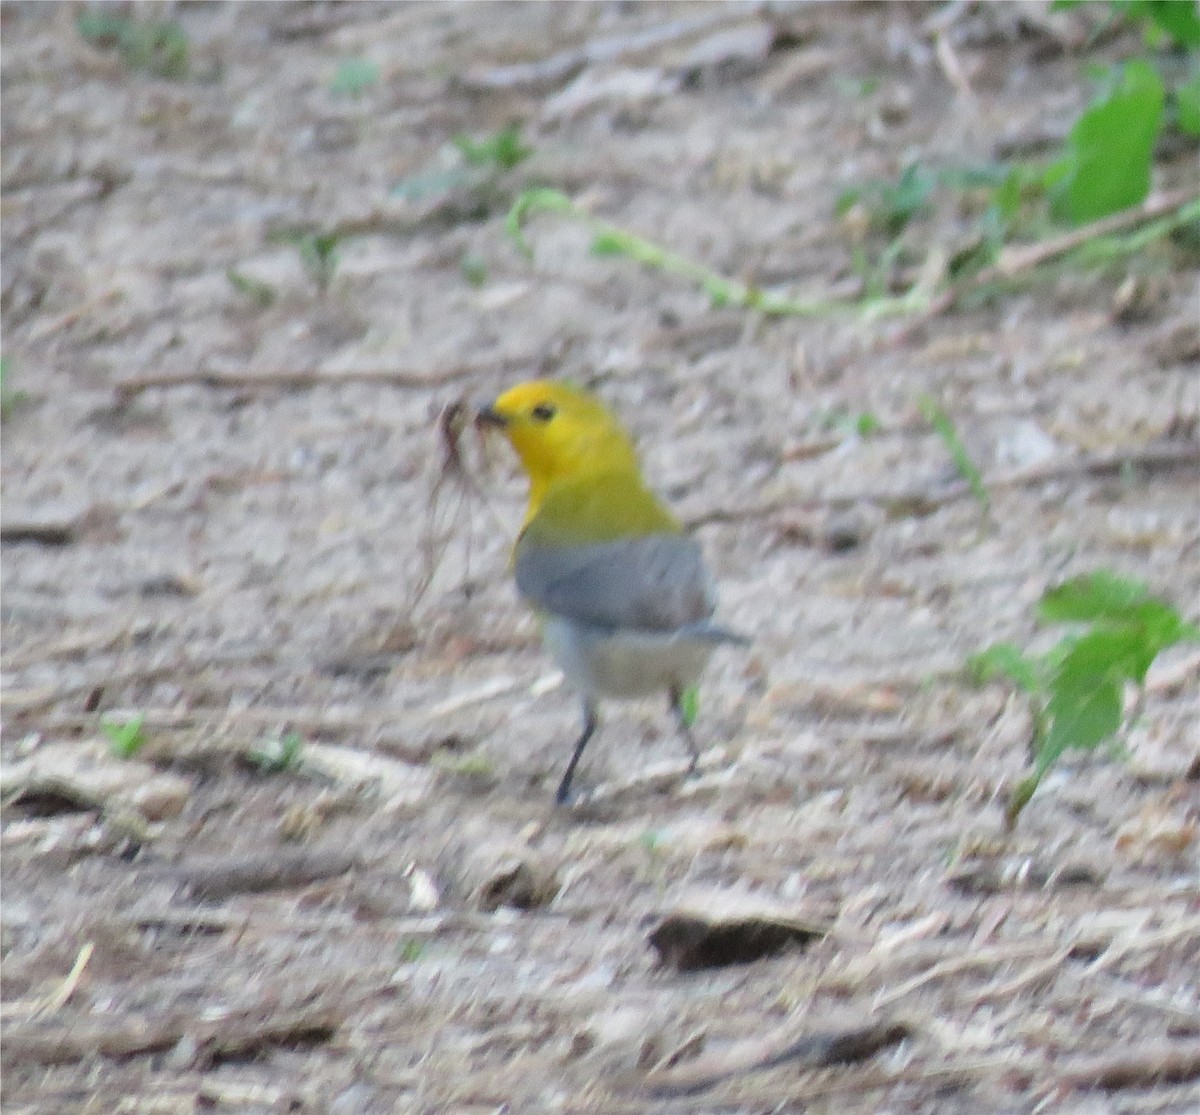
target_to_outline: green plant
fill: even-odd
[[[896,179],[859,183],[840,194],[835,207],[853,235],[851,265],[869,299],[895,289],[897,278],[908,285],[906,297],[919,310],[942,312],[968,293],[986,297],[1015,284],[1019,274],[1027,279],[1058,273],[1051,261],[1078,267],[1101,267],[1167,239],[1180,243],[1180,230],[1200,227],[1200,199],[1186,190],[1148,205],[1154,157],[1160,136],[1173,130],[1191,138],[1200,135],[1200,20],[1196,3],[1153,0],[1111,0],[1108,26],[1142,28],[1142,50],[1110,67],[1089,67],[1099,92],[1077,119],[1058,154],[1046,159],[938,169],[910,161]],[[916,273],[913,228],[949,194],[957,210],[975,214],[971,226],[957,244],[932,250]],[[1130,218],[1120,228],[1142,226],[1134,236],[1120,237],[1106,219],[1121,213]],[[1052,234],[1053,222],[1079,226],[1078,234]],[[1181,64],[1162,55],[1166,47],[1184,56]],[[1072,7],[1081,0],[1061,0],[1057,7]],[[1147,202],[1143,217],[1135,208]]]
[[[833,432],[845,437],[869,437],[879,432],[882,428],[882,424],[878,417],[869,412],[856,413],[839,407],[815,413],[810,421],[811,428],[824,432]]]
[[[1181,131],[1190,136],[1200,136],[1200,70],[1191,79],[1175,88],[1173,102],[1174,122]]]
[[[868,317],[907,312],[917,306],[912,299],[875,299],[859,304],[821,300],[803,301],[765,291],[755,286],[728,279],[715,271],[638,235],[593,217],[562,193],[551,189],[529,189],[519,195],[509,211],[505,224],[506,231],[519,251],[527,258],[532,258],[532,250],[523,230],[531,216],[544,212],[561,215],[583,223],[593,234],[591,249],[594,255],[628,258],[649,268],[691,280],[703,290],[714,307],[732,306],[755,310],[769,316],[816,316],[854,308]]]
[[[426,951],[426,942],[418,939],[409,937],[398,941],[396,947],[397,957],[400,963],[405,964],[416,963]]]
[[[864,438],[869,437],[881,431],[883,425],[876,416],[869,412],[863,412],[856,415],[847,415],[851,430],[856,436]]]
[[[479,167],[494,167],[501,170],[508,170],[517,166],[533,153],[533,148],[522,142],[519,125],[515,124],[481,140],[475,140],[461,132],[450,139],[469,165]]]
[[[226,272],[227,279],[236,291],[246,297],[259,309],[265,309],[272,305],[276,297],[276,291],[270,284],[255,278],[233,267],[229,267]]]
[[[872,226],[892,237],[898,236],[915,216],[932,211],[931,198],[939,182],[938,176],[916,162],[910,162],[895,183],[883,179],[870,180],[862,185],[844,190],[835,203],[835,212],[839,217],[844,216],[855,206],[862,206]]]
[[[76,19],[76,29],[84,40],[97,47],[115,49],[123,64],[132,70],[144,71],[164,78],[181,79],[187,76],[189,65],[189,46],[187,38],[181,27],[173,21],[141,20],[102,8],[89,8],[80,12]]]
[[[391,196],[416,201],[462,189],[485,194],[533,153],[533,148],[522,140],[520,124],[514,124],[480,140],[461,133],[451,136],[450,148],[437,165],[401,181],[392,188]]]
[[[1146,54],[1096,71],[1101,91],[1072,127],[1063,156],[1045,169],[1044,176],[1054,216],[1080,225],[1140,203],[1149,193],[1155,144],[1164,127],[1177,129],[1188,135],[1200,135],[1200,72],[1194,64],[1200,43],[1200,13],[1194,0],[1109,0],[1111,18],[1141,29]],[[1166,46],[1191,53],[1193,62],[1189,76],[1182,80],[1164,78],[1165,72],[1152,52]],[[1077,7],[1079,0],[1056,0],[1054,8]]]
[[[146,744],[146,736],[144,730],[144,715],[135,714],[125,718],[107,717],[101,719],[100,728],[109,741],[112,753],[119,758],[127,759],[132,757]]]
[[[319,293],[325,294],[335,276],[340,260],[338,251],[339,237],[336,232],[320,232],[308,230],[286,229],[269,234],[268,242],[287,244],[295,248],[307,272],[317,286]]]
[[[1014,824],[1049,769],[1069,749],[1092,750],[1116,737],[1124,720],[1124,691],[1127,684],[1142,688],[1148,669],[1160,652],[1180,642],[1200,642],[1200,627],[1185,621],[1172,606],[1152,596],[1143,583],[1101,571],[1065,582],[1047,591],[1039,604],[1038,617],[1043,624],[1067,625],[1072,629],[1045,653],[1027,652],[1010,643],[995,644],[968,660],[968,668],[979,683],[999,677],[1007,678],[1029,701],[1032,723],[1032,770],[1013,790],[1006,809],[1007,823]]]
[[[877,75],[864,78],[851,78],[839,75],[834,75],[833,80],[834,87],[839,94],[850,99],[857,99],[869,96],[877,91],[881,83],[881,79]]]
[[[679,717],[685,728],[691,728],[696,722],[699,711],[699,687],[693,685],[684,690],[680,696],[679,705]]]
[[[369,88],[379,82],[381,71],[379,64],[368,59],[355,58],[341,61],[329,85],[330,93],[358,98]]]
[[[495,769],[494,763],[484,751],[478,750],[459,755],[444,749],[435,752],[431,758],[432,765],[445,772],[469,779],[487,780],[493,776]]]
[[[990,508],[990,495],[984,483],[981,472],[972,459],[953,422],[937,401],[927,394],[921,394],[916,401],[921,413],[941,439],[958,471],[968,485],[974,497],[986,515]]]
[[[247,754],[250,763],[262,772],[267,774],[293,772],[299,770],[302,764],[303,737],[295,731],[286,733],[281,737],[265,740],[262,745],[250,749]]]
[[[1157,72],[1146,60],[1135,59],[1115,68],[1105,77],[1109,88],[1079,117],[1068,138],[1065,155],[1044,172],[1054,216],[1079,225],[1140,203],[1149,193],[1154,148],[1163,120],[1164,86]]]
[[[1101,93],[1078,119],[1057,158],[939,169],[911,160],[894,180],[874,180],[845,189],[834,206],[854,235],[851,265],[863,284],[858,298],[801,300],[729,278],[654,241],[596,218],[556,189],[531,188],[516,196],[504,226],[520,253],[533,258],[525,227],[537,214],[555,214],[582,223],[591,233],[593,255],[623,258],[696,284],[716,307],[740,307],[771,316],[825,316],[850,309],[864,319],[918,313],[932,317],[969,296],[988,297],[1019,282],[1055,273],[1055,265],[1102,266],[1164,240],[1181,241],[1181,231],[1200,226],[1200,199],[1178,190],[1135,209],[1148,195],[1156,140],[1165,126],[1200,136],[1200,70],[1193,66],[1185,80],[1166,80],[1148,58],[1134,58],[1101,73]],[[1112,17],[1144,26],[1149,47],[1168,41],[1193,52],[1200,40],[1195,4],[1166,4],[1153,0],[1113,0]],[[921,250],[910,233],[947,192],[973,220],[960,242]],[[486,144],[454,140],[469,163],[507,163],[501,151],[524,152],[517,138],[501,134]],[[988,494],[944,421],[935,423],[982,506]],[[1053,219],[1083,226],[1077,230],[1049,235]],[[842,83],[846,95],[862,95],[863,87]],[[1121,212],[1120,222],[1105,219]],[[1033,236],[1032,244],[1013,243]]]
[[[1110,0],[1109,8],[1114,18],[1127,20],[1142,27],[1145,44],[1151,48],[1161,45],[1164,39],[1170,39],[1179,46],[1192,47],[1200,45],[1200,15],[1194,0]],[[1061,10],[1078,7],[1084,0],[1053,0],[1052,9]]]

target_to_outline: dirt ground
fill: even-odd
[[[1195,434],[1200,407],[1198,278],[1162,247],[1100,273],[1075,270],[942,315],[900,338],[854,314],[776,319],[715,307],[688,281],[589,254],[586,229],[554,216],[531,221],[529,261],[503,233],[506,205],[527,185],[561,189],[590,211],[733,277],[810,296],[854,296],[853,230],[833,212],[840,191],[907,165],[963,165],[1057,143],[1085,101],[1084,62],[1120,58],[1126,38],[1081,49],[1077,14],[1017,5],[136,5],[137,17],[178,19],[191,47],[186,78],[157,77],[78,35],[75,5],[3,5],[3,349],[13,406],[3,425],[3,1099],[5,1112],[1188,1112],[1200,1110],[1200,702],[1195,649],[1158,662],[1125,761],[1066,761],[1007,834],[1002,801],[1026,763],[1026,711],[1000,687],[971,688],[962,660],[993,640],[1034,638],[1033,605],[1049,583],[1102,566],[1143,578],[1195,618],[1200,585]],[[714,658],[697,728],[705,763],[685,781],[681,745],[658,704],[612,705],[578,776],[591,804],[560,811],[550,805],[578,720],[509,581],[507,559],[524,492],[508,458],[464,445],[480,494],[439,487],[438,411],[537,374],[587,382],[616,407],[640,440],[650,477],[700,537],[722,588],[722,618],[755,641]],[[748,963],[684,971],[661,961],[648,936],[680,908],[756,910],[761,904],[827,930],[814,942]],[[451,167],[452,135],[488,136],[516,120],[533,156],[485,185],[395,197],[393,187]],[[928,392],[948,411],[992,488],[986,519],[916,405]],[[884,1034],[874,1055],[751,1067],[798,1038],[867,1027]],[[337,231],[339,261],[324,290],[281,230]],[[99,724],[142,715],[145,744],[132,760],[114,758]],[[300,765],[267,770],[248,757],[297,733]],[[356,93],[333,89],[341,64],[375,61],[380,78]],[[1194,149],[1159,165],[1156,189],[1195,180]],[[952,246],[974,217],[945,211],[921,235]],[[859,438],[844,420],[864,413],[880,428]]]

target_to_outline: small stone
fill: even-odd
[[[865,518],[860,512],[852,510],[831,513],[824,525],[822,532],[822,540],[826,548],[834,553],[843,553],[856,548],[861,545],[870,532],[870,527]]]
[[[10,802],[18,806],[25,800],[43,816],[92,810],[110,815],[135,812],[143,823],[156,822],[179,815],[190,797],[191,782],[182,776],[161,771],[149,763],[114,756],[104,741],[93,740],[81,742],[49,742],[41,744],[22,760],[4,766],[3,779]]]
[[[1027,420],[1019,422],[1001,435],[997,443],[996,456],[999,463],[1019,468],[1032,468],[1049,460],[1059,454],[1061,446],[1036,421]]]
[[[1166,301],[1166,290],[1161,283],[1145,276],[1130,274],[1119,286],[1111,301],[1111,317],[1116,324],[1129,325],[1150,320],[1157,316]]]
[[[658,952],[663,963],[682,971],[752,962],[819,939],[828,933],[830,925],[824,918],[815,919],[749,893],[732,891],[695,892],[664,916],[649,936],[650,943]]]
[[[879,117],[883,123],[890,127],[894,127],[905,123],[911,116],[913,108],[913,92],[906,86],[899,86],[891,91],[881,101],[878,108]]]
[[[503,906],[525,910],[547,905],[557,894],[561,886],[556,875],[548,866],[526,855],[518,856],[507,856],[497,863],[477,891],[477,899],[480,909],[491,912]]]
[[[183,810],[190,796],[191,785],[184,777],[160,772],[144,784],[134,789],[130,796],[130,803],[148,822],[157,822],[178,816]]]

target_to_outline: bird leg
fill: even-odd
[[[679,686],[672,686],[669,694],[670,706],[676,717],[680,732],[689,751],[690,760],[687,775],[692,775],[697,768],[700,755],[699,750],[692,733],[691,724],[691,717],[685,703],[685,690]]]
[[[573,753],[556,793],[556,803],[561,806],[568,801],[570,786],[576,767],[588,742],[596,729],[598,721],[596,705],[586,698],[583,705],[584,717],[584,725],[583,730],[574,747]]]

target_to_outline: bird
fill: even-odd
[[[698,542],[686,535],[679,520],[646,484],[635,445],[615,414],[596,396],[565,381],[539,379],[516,384],[476,411],[476,428],[501,431],[510,444],[530,482],[526,512],[514,546],[513,561],[517,591],[540,618],[544,644],[582,700],[583,726],[554,797],[559,806],[570,802],[572,779],[585,749],[598,727],[600,700],[666,693],[690,756],[689,775],[700,758],[691,730],[696,708],[696,684],[715,648],[722,644],[746,645],[749,639],[714,622],[717,597]]]

